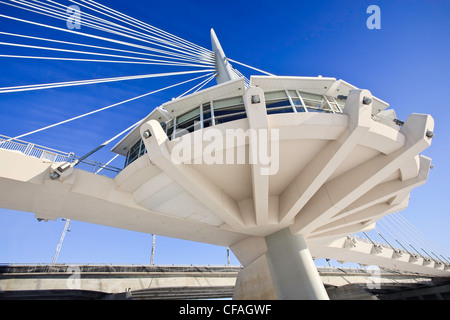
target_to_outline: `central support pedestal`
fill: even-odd
[[[288,228],[286,228],[266,237],[265,240],[268,250],[266,256],[275,291],[279,299],[300,300],[323,300],[328,299],[328,296],[308,248],[304,239],[301,235],[293,235]]]
[[[235,287],[234,299],[267,299],[302,300],[329,300],[328,296],[303,236],[293,234],[286,228],[265,237],[250,237],[230,247],[245,268],[238,275]]]

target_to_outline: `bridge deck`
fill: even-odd
[[[232,297],[237,274],[243,268],[239,266],[155,266],[133,265],[0,265],[0,299],[122,299],[145,300],[172,299],[220,299]],[[411,273],[383,270],[325,267],[318,267],[319,273],[331,299],[430,299],[450,299],[450,287],[448,279],[440,279]]]

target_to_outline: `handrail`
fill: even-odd
[[[39,159],[43,159],[54,163],[59,162],[67,162],[71,163],[80,158],[72,152],[68,153],[43,146],[5,136],[6,135],[0,135],[0,149],[4,149],[9,150],[18,151],[26,155],[34,157]],[[123,169],[108,165],[106,165],[92,160],[84,159],[79,162],[93,167],[93,172],[98,172],[99,168],[100,169],[108,170],[117,174]]]

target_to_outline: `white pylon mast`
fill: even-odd
[[[230,64],[214,31],[215,30],[211,29],[211,37],[212,49],[214,53],[215,59],[214,58],[217,75],[216,76],[216,80],[218,84],[226,82],[235,79],[240,78],[233,72]]]

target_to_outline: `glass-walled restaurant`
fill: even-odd
[[[242,96],[228,98],[210,101],[197,106],[183,114],[177,116],[166,122],[162,122],[161,125],[170,140],[177,138],[185,134],[201,129],[231,121],[242,119],[247,117]],[[268,115],[283,113],[316,112],[331,113],[342,113],[345,102],[330,96],[321,95],[303,92],[296,90],[282,90],[278,91],[265,92],[265,97],[267,112]],[[125,167],[141,156],[146,153],[145,147],[143,142],[140,138],[128,151],[126,158]]]

